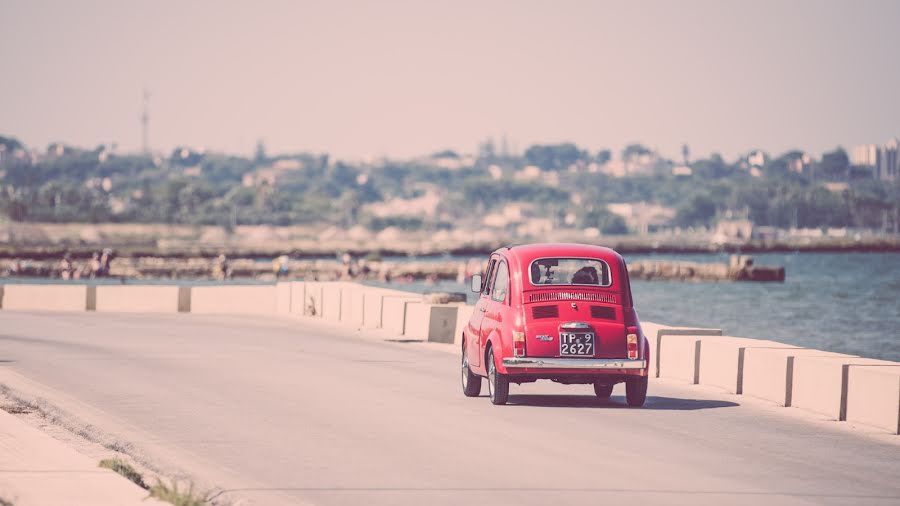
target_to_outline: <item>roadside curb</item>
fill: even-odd
[[[18,506],[39,505],[73,505],[145,506],[164,503],[148,497],[147,491],[112,471],[98,467],[99,463],[35,428],[16,418],[13,414],[0,409],[0,498]]]

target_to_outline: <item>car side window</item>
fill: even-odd
[[[505,261],[500,261],[497,267],[491,296],[494,301],[501,302],[505,302],[507,294],[509,290],[509,273]]]
[[[493,273],[496,263],[496,259],[492,258],[482,280],[482,294],[487,296],[490,292],[491,282],[491,277]]]

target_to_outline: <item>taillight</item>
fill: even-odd
[[[638,359],[638,337],[636,333],[629,332],[626,337],[627,344],[628,358],[631,359]],[[628,330],[631,331],[631,329]]]
[[[513,331],[513,343],[514,355],[517,357],[525,357],[525,336],[524,332],[520,331]]]

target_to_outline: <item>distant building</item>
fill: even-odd
[[[873,167],[877,164],[878,146],[874,144],[865,144],[856,146],[852,149],[850,158],[852,165],[861,166]]]
[[[900,160],[898,160],[898,144],[900,144],[900,140],[895,138],[890,140],[878,150],[875,168],[875,178],[884,181],[893,181],[897,180],[900,169]]]
[[[637,202],[635,203],[613,203],[607,205],[607,209],[612,213],[621,216],[629,228],[635,230],[641,234],[657,231],[668,225],[671,220],[675,215],[675,209],[645,202]]]
[[[683,165],[681,166],[676,166],[672,168],[672,176],[692,176],[692,169],[688,166]]]
[[[714,235],[717,242],[722,242],[733,239],[749,239],[753,236],[754,223],[748,219],[722,219],[717,223]]]

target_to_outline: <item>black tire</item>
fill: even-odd
[[[482,384],[482,377],[473,374],[469,365],[464,343],[462,354],[462,386],[465,397],[476,397],[480,395]]]
[[[610,398],[613,390],[614,385],[607,385],[600,383],[594,383],[594,391],[596,396],[600,399],[606,400]]]
[[[495,405],[504,405],[508,402],[509,388],[509,383],[508,376],[497,371],[493,350],[490,349],[487,356],[488,376],[488,386],[491,402]]]
[[[646,400],[648,384],[648,377],[639,377],[628,380],[626,383],[626,396],[627,404],[632,407],[639,407],[643,406]]]

